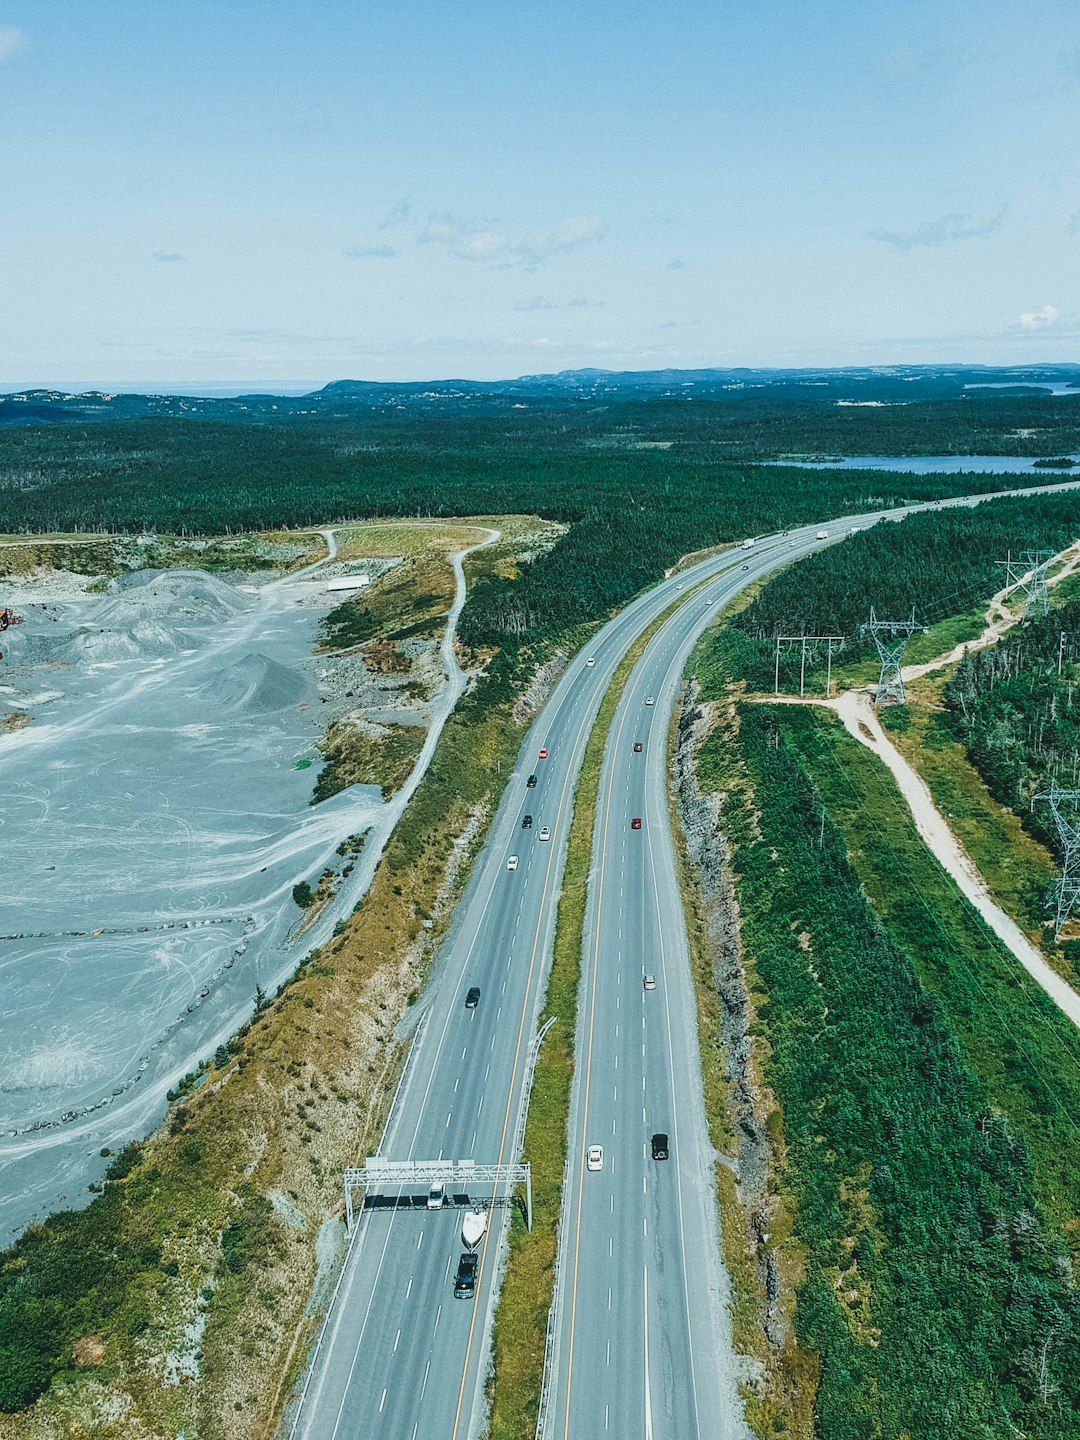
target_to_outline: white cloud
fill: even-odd
[[[501,231],[482,228],[452,215],[432,215],[416,242],[420,244],[438,244],[459,259],[490,264],[517,265],[529,270],[555,255],[603,238],[608,229],[600,216],[575,216],[547,229],[531,231],[518,241]]]
[[[15,26],[0,24],[0,62],[28,47],[29,41],[25,33]]]
[[[406,223],[411,219],[411,202],[407,197],[397,203],[376,226],[377,230],[382,230]]]
[[[1007,212],[1007,205],[1002,205],[997,209],[982,216],[973,217],[962,213],[951,213],[931,221],[924,222],[912,231],[900,232],[877,228],[866,233],[865,238],[885,243],[902,252],[917,248],[934,247],[956,241],[987,237],[999,230]]]
[[[1046,304],[1038,310],[1022,313],[1018,318],[1018,322],[1021,328],[1026,331],[1038,331],[1053,327],[1060,320],[1060,313],[1054,305]]]
[[[353,244],[342,251],[345,257],[354,259],[369,258],[387,259],[396,257],[399,253],[393,246],[387,244],[368,246]]]
[[[598,215],[572,217],[546,230],[529,232],[517,248],[523,257],[534,262],[538,262],[558,253],[572,249],[582,244],[602,240],[608,231],[605,221]]]

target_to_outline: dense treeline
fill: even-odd
[[[984,604],[1005,581],[1005,571],[996,562],[1027,548],[1061,549],[1080,536],[1080,493],[1003,499],[969,509],[952,508],[911,516],[898,523],[880,522],[837,545],[813,554],[773,579],[733,622],[745,676],[753,688],[772,686],[774,635],[829,634],[847,637],[840,650],[846,660],[873,653],[872,640],[859,634],[872,605],[881,618],[907,618],[914,608],[919,624],[929,625]]]
[[[7,530],[142,529],[210,533],[314,524],[347,517],[434,516],[527,512],[570,523],[570,535],[511,581],[491,579],[480,585],[463,618],[462,637],[472,644],[497,644],[603,617],[688,551],[821,518],[909,501],[1006,487],[1008,476],[911,476],[739,466],[717,461],[703,446],[658,450],[592,446],[567,433],[542,444],[511,440],[459,419],[452,425],[414,425],[403,433],[348,422],[277,427],[166,420],[14,430],[0,434],[0,488]]]
[[[971,758],[996,798],[1019,812],[1032,832],[1056,850],[1057,838],[1045,812],[1031,810],[1030,801],[1055,778],[1066,788],[1080,788],[1080,714],[1076,665],[1080,658],[1080,599],[1073,599],[1047,614],[1009,632],[997,645],[964,657],[944,693],[953,727],[966,746]]]
[[[733,845],[745,944],[768,994],[756,1013],[768,1039],[767,1078],[781,1105],[788,1158],[783,1182],[795,1197],[797,1235],[808,1251],[795,1317],[801,1343],[822,1358],[815,1427],[823,1440],[949,1436],[951,1440],[1000,1440],[1019,1434],[1062,1440],[1080,1433],[1080,1378],[1072,1361],[1080,1335],[1080,1307],[1066,1253],[1039,1211],[1028,1150],[968,1065],[951,1026],[952,992],[929,993],[913,968],[912,954],[877,917],[789,737],[818,723],[812,715],[748,707],[741,713],[737,746],[753,787],[751,796],[731,784],[721,819]],[[704,748],[720,746],[717,762],[729,770],[733,735],[716,732]],[[1002,1047],[1011,1044],[1007,1022],[995,1032]],[[924,915],[925,942],[942,943]]]

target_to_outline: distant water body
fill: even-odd
[[[764,463],[808,469],[875,470],[914,474],[947,474],[970,473],[995,474],[1032,474],[1042,476],[1049,482],[1056,476],[1080,476],[1080,454],[1069,457],[1078,463],[1074,468],[1036,466],[1033,458],[1023,457],[983,455],[895,456],[857,456],[825,461],[779,460]]]

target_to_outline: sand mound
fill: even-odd
[[[168,626],[156,621],[143,621],[127,629],[96,629],[92,627],[82,627],[57,647],[57,658],[76,665],[89,665],[126,660],[165,658],[175,653],[181,646],[181,637]]]
[[[198,694],[213,703],[216,708],[234,712],[257,713],[283,709],[301,702],[307,697],[307,690],[302,678],[281,664],[260,653],[253,653],[218,673],[199,688]]]
[[[251,601],[232,586],[214,576],[195,570],[169,570],[165,571],[144,571],[121,577],[110,583],[109,596],[94,612],[94,618],[104,626],[126,628],[145,620],[158,620],[170,623],[208,623],[228,620],[248,609]]]

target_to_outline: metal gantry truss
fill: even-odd
[[[521,1184],[526,1185],[526,1209],[528,1228],[532,1227],[531,1164],[480,1164],[468,1159],[394,1160],[372,1155],[362,1167],[346,1168],[344,1175],[344,1188],[347,1228],[352,1230],[354,1212],[352,1194],[355,1189],[364,1189],[369,1195],[374,1191],[441,1184],[450,1189],[492,1185],[494,1193],[484,1202],[489,1205],[512,1203],[514,1186]]]
[[[781,648],[796,644],[801,646],[799,695],[805,696],[806,648],[808,644],[827,643],[827,656],[826,699],[831,694],[831,663],[834,645],[840,645],[846,637],[830,635],[777,635],[776,637],[774,691],[779,696],[779,679]]]
[[[1051,883],[1046,898],[1047,906],[1054,911],[1055,939],[1059,938],[1080,899],[1080,790],[1063,788],[1053,779],[1049,789],[1033,797],[1032,804],[1044,803],[1049,805],[1062,852],[1062,873]]]
[[[877,617],[872,606],[869,622],[861,626],[861,634],[869,633],[875,644],[881,663],[881,669],[874,702],[879,706],[905,703],[906,698],[902,672],[903,655],[911,635],[925,628],[916,621],[914,606],[908,620],[884,620]]]
[[[1021,552],[1015,561],[1010,551],[1005,561],[994,562],[1006,568],[1006,590],[1020,589],[1027,597],[1024,609],[1024,620],[1042,617],[1049,613],[1049,597],[1047,573],[1055,552],[1048,549],[1029,549]]]

